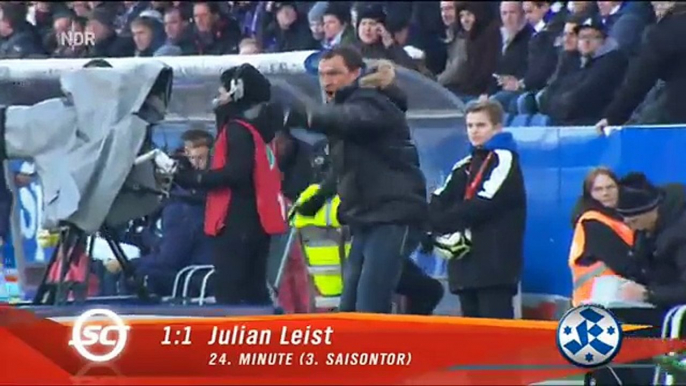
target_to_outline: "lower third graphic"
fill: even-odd
[[[587,368],[599,367],[610,363],[620,350],[623,336],[620,324],[611,312],[601,306],[593,305],[583,305],[569,310],[560,321],[557,331],[557,345],[563,357],[576,366]]]

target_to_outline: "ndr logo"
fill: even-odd
[[[105,309],[92,309],[83,313],[76,319],[72,329],[72,335],[69,345],[74,347],[78,354],[87,360],[100,363],[110,361],[116,358],[121,354],[125,347],[128,339],[128,332],[131,326],[127,326],[122,318],[113,311]],[[86,324],[97,317],[103,317],[108,320],[104,323],[101,319],[97,324]],[[92,349],[100,345],[100,349],[97,353]]]

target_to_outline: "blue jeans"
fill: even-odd
[[[405,261],[418,246],[421,236],[420,232],[408,226],[390,225],[377,225],[366,227],[352,227],[352,246],[343,272],[344,283],[340,306],[340,312],[350,312],[390,313],[392,309],[392,298],[400,279]]]
[[[501,105],[506,113],[511,114],[518,114],[517,101],[521,94],[520,92],[514,91],[501,90],[491,96],[490,99],[493,100],[498,101]]]

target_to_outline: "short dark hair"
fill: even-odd
[[[488,99],[481,101],[475,101],[468,103],[465,112],[465,116],[471,113],[485,112],[489,118],[490,122],[494,125],[504,124],[504,110],[501,104],[497,101]]]
[[[328,60],[333,58],[339,56],[343,59],[344,63],[348,70],[353,71],[364,68],[365,64],[361,52],[357,48],[351,45],[343,45],[339,46],[336,46],[324,52],[320,60]]]
[[[206,146],[208,148],[212,146],[214,139],[212,135],[208,131],[201,128],[194,127],[186,131],[182,134],[181,139],[185,142],[191,142],[194,147]]]

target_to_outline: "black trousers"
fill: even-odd
[[[228,227],[213,240],[214,244],[213,259],[215,270],[213,278],[213,290],[217,303],[229,305],[267,305],[272,303],[267,286],[267,262],[270,249],[270,236],[262,232],[233,231]]]
[[[517,291],[516,287],[507,285],[505,286],[497,286],[464,290],[458,293],[462,312],[462,316],[469,317],[507,319],[513,319],[514,315],[513,298]]]
[[[406,297],[407,301],[407,308],[406,313],[416,315],[431,315],[438,304],[441,300],[444,294],[444,289],[442,284],[437,280],[424,273],[410,258],[404,260],[402,275],[395,292]]]

